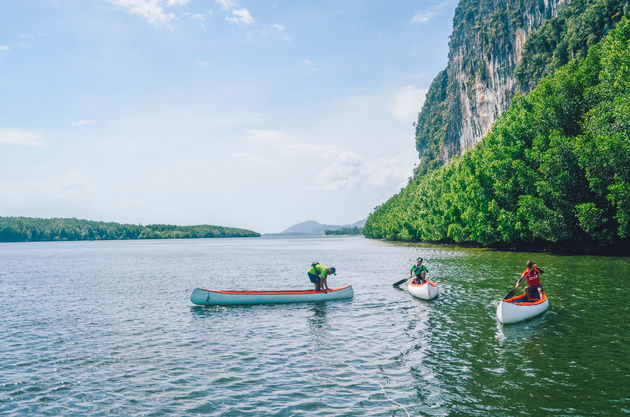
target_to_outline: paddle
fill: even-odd
[[[516,288],[512,290],[502,299],[506,300],[514,296],[516,291]]]
[[[406,282],[409,278],[404,278],[406,279],[403,279],[394,283],[393,286],[393,287],[397,287],[402,284]]]
[[[524,277],[520,279],[519,280],[515,288],[508,293],[503,299],[508,299],[514,296],[517,288],[522,283],[525,278]]]

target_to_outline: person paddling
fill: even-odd
[[[327,283],[327,277],[331,274],[336,275],[336,271],[335,267],[327,267],[315,261],[308,270],[307,273],[310,280],[315,286],[315,291],[319,291],[323,290],[326,291],[329,289]]]
[[[419,257],[417,259],[417,263],[411,267],[410,274],[409,278],[413,278],[412,283],[419,284],[426,282],[426,274],[429,272],[426,266],[422,264],[423,262],[423,258]]]
[[[526,300],[537,300],[543,298],[543,288],[541,284],[539,274],[543,273],[542,269],[538,268],[532,261],[527,261],[526,265],[527,269],[522,274],[514,289],[518,288],[521,283],[525,280],[527,281],[527,286],[525,289]]]

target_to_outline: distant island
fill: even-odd
[[[141,225],[94,221],[72,218],[56,218],[0,217],[0,242],[51,241],[108,240],[157,239],[212,238],[243,237],[260,237],[259,233],[250,230],[228,227],[209,225],[182,226],[161,224]]]
[[[310,220],[296,224],[279,233],[274,233],[264,234],[267,236],[301,236],[324,235],[344,235],[361,234],[363,226],[365,225],[366,219],[364,219],[352,224],[344,225],[338,225],[322,224],[314,220]]]

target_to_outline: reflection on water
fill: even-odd
[[[326,302],[316,302],[310,304],[308,310],[307,317],[309,326],[313,332],[319,332],[326,327],[326,319],[327,315],[328,303]]]
[[[194,318],[199,318],[201,319],[210,317],[214,314],[222,312],[227,310],[227,308],[223,306],[204,306],[194,305],[189,308]]]
[[[497,320],[497,324],[496,339],[502,343],[508,339],[511,341],[518,341],[521,339],[526,339],[531,337],[533,333],[538,332],[548,319],[549,309],[546,312],[539,316],[522,322],[510,324],[503,324]]]

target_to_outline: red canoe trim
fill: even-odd
[[[547,297],[545,293],[543,293],[543,298],[540,299],[532,302],[516,302],[516,300],[521,298],[525,296],[525,294],[520,295],[506,300],[502,300],[502,301],[514,304],[515,305],[527,306],[540,304],[547,300]]]
[[[291,290],[269,291],[241,291],[219,290],[211,290],[200,288],[197,289],[201,290],[216,293],[238,295],[278,295],[301,294],[315,294],[324,293],[324,291],[306,290]],[[327,292],[333,292],[345,289],[351,287],[351,285],[346,286],[327,290]]]
[[[419,287],[425,285],[427,283],[435,287],[437,287],[437,284],[433,282],[427,280],[425,283],[421,284],[416,284],[412,282],[409,282],[409,285],[412,286]]]

